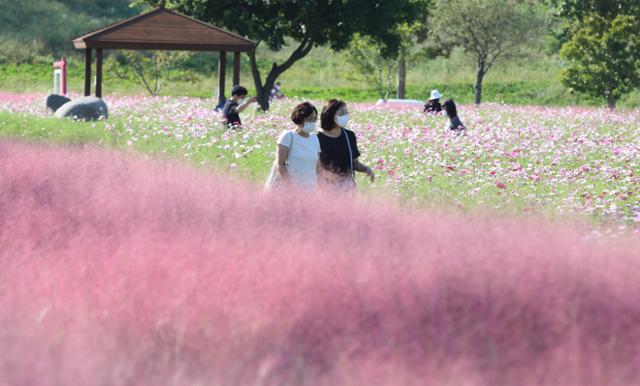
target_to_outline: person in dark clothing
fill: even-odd
[[[447,128],[449,130],[455,131],[460,133],[465,131],[466,128],[459,118],[458,115],[456,106],[454,101],[450,99],[444,102],[443,107],[449,120]]]
[[[239,114],[251,104],[257,101],[256,97],[246,99],[248,92],[246,88],[239,85],[237,85],[232,88],[231,95],[232,97],[225,102],[222,112],[223,117],[223,121],[225,128],[236,128],[242,125]]]
[[[318,139],[320,143],[320,163],[324,173],[325,181],[337,187],[349,190],[355,187],[355,171],[366,173],[370,177],[371,181],[375,181],[375,176],[372,169],[359,161],[360,152],[358,148],[355,133],[345,128],[348,123],[348,111],[346,105],[343,101],[333,99],[324,107],[321,116],[321,130],[318,134]]]
[[[437,90],[432,90],[430,98],[424,107],[424,112],[429,114],[433,114],[440,113],[442,110],[442,106],[440,103],[440,98],[442,98],[442,94]]]
[[[276,82],[273,86],[271,91],[270,94],[270,100],[281,99],[285,97],[284,93],[282,91],[281,84],[280,82]]]

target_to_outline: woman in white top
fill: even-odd
[[[292,183],[294,186],[307,189],[316,190],[318,183],[318,176],[320,145],[316,134],[312,133],[316,130],[317,110],[310,102],[305,102],[296,106],[291,115],[291,120],[297,125],[296,129],[283,132],[280,136],[277,143],[277,169],[280,180]]]

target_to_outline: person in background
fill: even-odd
[[[355,134],[354,132],[345,128],[349,121],[348,111],[345,102],[333,98],[324,108],[321,114],[321,130],[318,135],[321,150],[320,161],[327,182],[339,188],[349,190],[355,188],[355,171],[366,173],[373,183],[375,176],[371,168],[361,163],[358,159],[360,155]]]
[[[444,102],[443,107],[449,120],[448,124],[447,129],[460,133],[465,132],[466,128],[459,118],[456,106],[454,101],[451,99]]]
[[[281,88],[281,84],[280,82],[276,82],[273,86],[271,91],[270,94],[270,98],[271,100],[276,99],[280,99],[284,98],[284,95]]]
[[[223,121],[225,128],[238,128],[242,125],[239,114],[251,104],[257,101],[256,97],[246,99],[248,92],[246,88],[236,84],[231,91],[231,98],[226,101],[222,111]]]
[[[442,106],[440,103],[440,99],[442,98],[442,94],[437,90],[432,90],[431,95],[424,107],[424,112],[429,114],[433,114],[440,113],[442,110]]]
[[[278,173],[277,180],[290,183],[294,186],[305,189],[316,190],[318,183],[318,171],[320,167],[319,160],[320,146],[317,134],[313,133],[316,129],[318,115],[317,110],[310,102],[305,102],[296,106],[291,115],[291,120],[297,127],[291,130],[287,130],[281,133],[277,142],[276,170],[271,173]],[[272,180],[267,188],[272,189],[274,184]],[[269,178],[276,179],[276,175]]]

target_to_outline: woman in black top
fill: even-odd
[[[348,111],[346,105],[343,101],[333,99],[324,107],[321,116],[321,126],[322,130],[318,134],[321,150],[320,157],[321,167],[329,173],[324,173],[327,181],[341,187],[350,188],[355,187],[355,171],[366,173],[370,178],[373,183],[375,176],[371,168],[361,163],[358,159],[360,155],[355,134],[351,131],[344,128],[348,122]]]
[[[454,100],[447,100],[443,105],[443,107],[449,120],[448,124],[447,129],[455,132],[460,133],[465,132],[466,128],[458,116],[457,109]]]

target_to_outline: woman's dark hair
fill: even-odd
[[[317,109],[309,102],[303,102],[295,107],[291,115],[291,121],[297,125],[302,124],[305,119],[312,115],[313,111],[317,114]]]
[[[443,105],[443,109],[444,108],[446,113],[449,118],[453,118],[457,116],[458,115],[456,106],[453,100],[451,98],[450,100],[446,100]]]
[[[231,91],[231,95],[234,96],[243,96],[248,94],[248,90],[244,87],[239,85],[234,85]]]
[[[321,115],[321,128],[324,130],[330,130],[336,125],[335,120],[335,116],[337,112],[341,107],[346,106],[345,102],[337,99],[331,99],[323,109]]]

